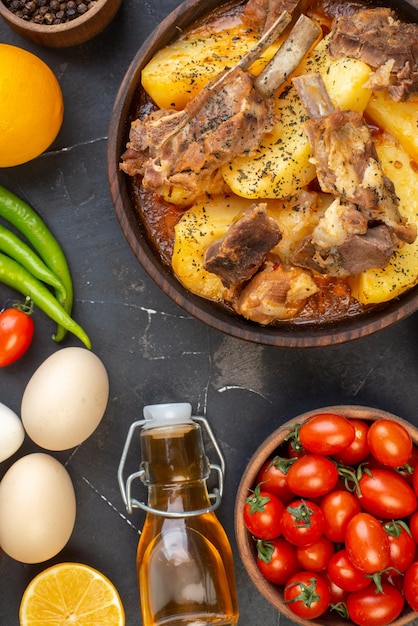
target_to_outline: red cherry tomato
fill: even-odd
[[[361,493],[360,503],[363,509],[371,513],[377,517],[385,519],[400,519],[408,516],[416,510],[417,506],[417,499],[412,488],[409,485],[399,474],[389,469],[371,469],[371,475],[364,473],[359,481],[359,486]]]
[[[283,538],[280,537],[270,541],[257,541],[257,554],[256,561],[258,568],[266,580],[278,585],[285,585],[288,579],[300,569],[300,566],[296,556],[296,548]]]
[[[252,495],[248,497],[244,506],[244,510],[243,514],[245,526],[252,535],[259,539],[274,539],[280,535],[280,519],[284,506],[276,496],[260,489],[260,485],[257,485]]]
[[[389,567],[392,567],[403,574],[409,566],[414,561],[416,550],[416,545],[409,528],[404,521],[393,521],[385,523],[383,527],[388,536],[390,549],[390,556]]]
[[[332,541],[338,543],[344,542],[346,528],[349,521],[353,516],[361,511],[361,508],[358,499],[350,492],[343,490],[335,490],[325,495],[320,505],[324,516],[324,534]]]
[[[332,555],[334,554],[335,550],[333,542],[323,535],[317,541],[306,546],[299,546],[296,551],[297,559],[302,569],[317,572],[325,570]]]
[[[323,496],[334,488],[338,480],[338,471],[336,465],[329,459],[323,456],[315,454],[308,454],[296,460],[290,467],[287,476],[287,482],[288,486],[296,495],[309,498]]]
[[[280,519],[281,531],[284,537],[291,543],[298,546],[304,546],[318,541],[323,532],[323,527],[324,523],[323,514],[319,506],[311,501],[299,499],[291,502],[284,510]]]
[[[0,368],[11,364],[23,356],[31,344],[34,332],[34,323],[31,314],[31,307],[18,304],[11,308],[7,308],[0,312]]]
[[[418,611],[418,561],[414,561],[408,568],[405,573],[404,578],[404,594],[407,601],[413,611]]]
[[[344,548],[334,553],[334,554],[330,559],[328,565],[328,572],[331,579],[334,583],[347,592],[351,592],[366,588],[372,582],[371,578],[354,566],[350,558],[349,558],[347,550]]]
[[[284,601],[291,610],[298,616],[307,619],[314,619],[320,616],[328,609],[330,602],[330,592],[326,580],[318,573],[306,571],[302,571],[293,575],[286,584],[284,590]]]
[[[368,445],[371,453],[376,459],[385,465],[392,467],[402,466],[406,463],[411,455],[413,445],[411,437],[406,428],[401,424],[392,420],[386,419],[379,419],[372,423],[369,428],[367,436]]]
[[[330,604],[334,605],[339,603],[344,602],[348,594],[348,592],[340,587],[332,581],[328,571],[322,572],[322,574],[327,582],[331,597]]]
[[[298,458],[307,454],[309,452],[303,448],[298,440],[291,440],[288,442],[287,449],[287,454],[290,460],[291,459]]]
[[[390,560],[390,549],[388,537],[381,523],[373,516],[368,513],[360,512],[349,521],[346,528],[345,541],[348,556],[356,568],[365,573],[369,574],[381,571],[388,567]]]
[[[374,585],[362,590],[351,593],[347,596],[346,603],[350,619],[359,626],[385,626],[396,619],[400,614],[404,606],[404,600],[402,594],[398,589],[387,583],[382,583],[382,589],[383,593],[377,593]]]
[[[409,467],[414,471],[418,464],[418,447],[414,444],[413,447],[411,455],[409,459],[408,458],[407,466],[411,466]],[[397,468],[397,470],[401,469],[402,472],[403,468]],[[409,472],[408,474],[407,472],[407,476],[410,476]]]
[[[412,485],[415,493],[418,497],[418,465],[417,465],[414,470],[413,474]]]
[[[332,455],[336,460],[346,465],[357,465],[366,459],[369,454],[369,447],[367,441],[367,435],[369,427],[368,423],[359,419],[353,419],[351,422],[355,431],[355,435],[352,443],[338,453]]]
[[[276,496],[285,504],[289,502],[295,497],[287,485],[287,473],[292,461],[279,456],[275,456],[264,463],[256,478],[256,484],[262,484],[264,490],[274,494]]]
[[[329,413],[323,413],[310,417],[310,419],[302,424],[299,431],[299,438],[302,445],[305,449],[315,454],[329,455],[338,453],[352,443],[355,436],[355,430],[350,420],[340,415]]]
[[[411,516],[409,522],[409,526],[414,540],[418,545],[418,511]]]

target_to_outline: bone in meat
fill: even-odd
[[[258,28],[259,32],[264,32],[269,29],[271,25],[284,10],[291,14],[298,8],[301,2],[297,0],[248,0],[243,11],[246,21],[254,28]]]
[[[261,74],[254,80],[254,85],[258,92],[265,97],[271,97],[276,90],[278,85],[284,83],[297,68],[309,50],[318,39],[321,34],[321,28],[307,17],[302,14],[298,19],[295,25],[285,43],[280,48]]]
[[[190,203],[203,193],[216,193],[216,173],[222,166],[236,156],[252,154],[259,145],[263,137],[275,124],[272,99],[261,94],[254,86],[252,76],[241,68],[254,61],[251,53],[233,69],[214,79],[188,104],[184,111],[155,111],[143,120],[136,120],[132,123],[129,141],[120,168],[129,175],[142,174],[144,189],[161,193],[164,186],[176,186],[184,190],[183,198]],[[296,24],[290,33],[292,38],[302,28],[306,32],[306,19],[312,25],[311,21],[306,18]],[[277,21],[282,30],[289,21],[289,15],[284,15]],[[267,83],[269,91],[278,89],[270,75]],[[293,69],[284,67],[279,81]],[[305,40],[303,49],[305,54],[310,47],[310,42]],[[272,30],[266,38],[271,42]],[[317,26],[313,25],[313,30],[317,31]],[[294,65],[294,56],[291,60]]]
[[[411,243],[415,240],[416,230],[414,226],[404,223],[398,209],[398,201],[393,184],[383,173],[375,148],[370,131],[361,113],[330,108],[329,100],[321,104],[316,101],[326,89],[319,74],[315,73],[292,79],[310,118],[305,127],[315,160],[318,180],[322,190],[340,197],[342,202],[354,203],[370,222],[377,222],[386,224],[400,241]],[[328,111],[324,116],[322,110]]]

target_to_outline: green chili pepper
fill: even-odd
[[[0,282],[1,282],[15,289],[25,296],[30,297],[34,304],[59,325],[79,338],[87,348],[91,349],[91,342],[88,336],[85,332],[69,315],[46,286],[21,265],[11,258],[1,253],[0,254]],[[52,339],[56,340],[55,335]]]
[[[54,272],[60,279],[65,289],[65,298],[57,289],[56,296],[63,309],[71,316],[73,300],[73,288],[71,275],[65,255],[59,243],[36,211],[24,201],[5,188],[0,185],[0,216],[7,220],[21,232],[33,246],[50,270]],[[65,328],[59,324],[55,337],[56,341],[62,340],[65,335]]]
[[[0,223],[0,251],[11,257],[23,266],[38,279],[55,288],[61,295],[62,300],[66,297],[65,289],[60,280],[45,264],[35,252],[14,233]]]

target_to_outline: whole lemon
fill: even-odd
[[[62,124],[64,109],[62,93],[57,79],[47,64],[35,55],[17,46],[1,43],[0,48],[0,167],[7,167],[19,165],[29,161],[38,156],[48,148],[57,136]]]

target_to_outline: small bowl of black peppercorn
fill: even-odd
[[[80,44],[96,36],[109,24],[116,14],[123,0],[0,0],[0,15],[11,28],[21,36],[37,44],[52,47],[68,47]]]

